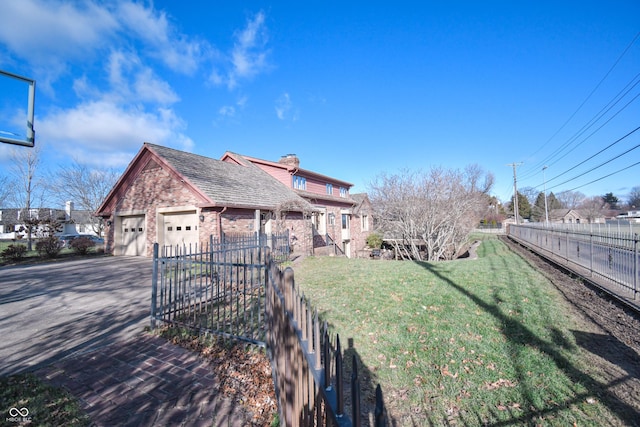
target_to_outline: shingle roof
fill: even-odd
[[[274,208],[281,204],[295,202],[301,206],[307,206],[307,202],[290,189],[253,164],[239,165],[222,161],[153,144],[144,143],[150,150],[162,158],[217,205],[226,206],[233,206]]]

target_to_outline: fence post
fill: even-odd
[[[331,390],[331,380],[330,371],[331,367],[330,348],[330,342],[326,324],[325,322],[324,335],[323,351],[324,355],[324,386],[326,390]]]
[[[340,340],[339,335],[335,335],[337,336],[336,353],[335,357],[336,359],[336,384],[337,406],[336,414],[339,418],[344,414],[344,403],[343,380],[343,360],[342,356]]]
[[[150,315],[151,319],[151,328],[153,331],[156,327],[156,316],[157,294],[158,266],[158,258],[159,246],[157,242],[153,245],[153,253],[152,276],[152,282],[151,305],[151,311]]]
[[[594,252],[593,254],[594,249],[593,240],[593,233],[590,233],[590,267],[589,269],[590,273],[590,277],[593,277],[593,266]]]
[[[635,232],[634,237],[634,277],[633,282],[634,300],[637,300],[638,292],[638,287],[639,265],[639,257],[640,255],[638,250],[639,234]]]
[[[318,314],[317,308],[315,308],[314,323],[313,322],[314,332],[314,349],[316,356],[316,370],[321,366],[321,350],[320,341],[321,343],[320,336],[320,320]]]

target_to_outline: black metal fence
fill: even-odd
[[[156,321],[183,326],[192,329],[242,340],[264,346],[266,338],[264,321],[265,303],[265,251],[269,246],[277,262],[287,260],[289,252],[288,234],[270,236],[253,234],[226,235],[221,239],[210,238],[209,242],[200,245],[154,246],[151,316],[153,328]]]
[[[194,330],[241,340],[268,347],[283,426],[333,426],[346,427],[363,425],[363,417],[360,410],[360,388],[357,361],[353,356],[351,378],[346,380],[343,364],[343,353],[338,335],[331,341],[327,325],[322,323],[308,301],[296,289],[291,267],[281,272],[279,265],[289,254],[288,234],[271,237],[252,235],[228,235],[219,241],[212,239],[206,245],[186,247],[154,247],[151,313],[151,325],[154,329],[159,322],[181,326]],[[379,385],[376,391],[375,427],[385,426],[387,418]],[[350,407],[351,418],[344,407]]]

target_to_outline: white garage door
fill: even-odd
[[[178,246],[182,247],[191,245],[193,248],[198,242],[198,218],[196,212],[192,212],[165,213],[163,216],[164,218],[164,245],[169,246]]]
[[[145,219],[144,214],[140,216],[133,216],[123,217],[122,220],[121,234],[122,238],[121,242],[123,250],[122,254],[124,255],[139,256],[146,255],[146,238]]]

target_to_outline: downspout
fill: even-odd
[[[222,226],[222,214],[226,211],[228,207],[226,205],[221,211],[217,213],[218,219],[218,237],[220,242],[221,242],[223,237]]]

